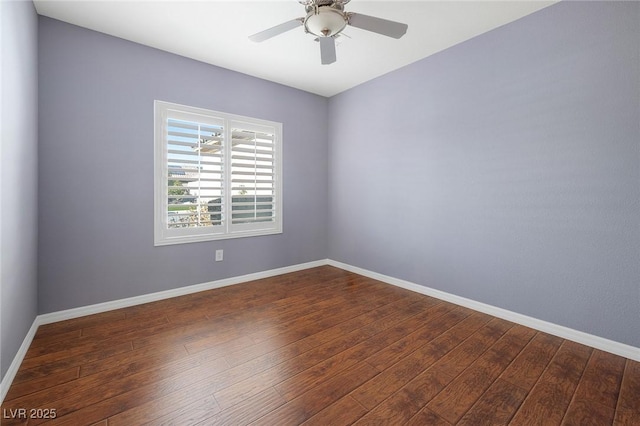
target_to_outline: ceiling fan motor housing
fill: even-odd
[[[333,3],[321,6],[313,5],[307,7],[307,15],[304,21],[304,26],[306,31],[320,37],[331,37],[340,33],[346,26],[348,22],[348,16],[343,10],[342,4],[338,3]]]

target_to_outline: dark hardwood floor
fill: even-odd
[[[370,424],[459,425],[507,424],[582,425],[640,424],[640,363],[635,362],[490,316],[327,266],[52,324],[40,327],[2,406],[2,425],[45,423],[71,425],[207,424],[312,425]]]

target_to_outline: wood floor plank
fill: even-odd
[[[75,341],[82,336],[82,328],[59,333],[52,333],[50,334],[42,328],[47,326],[41,326],[37,330],[29,350],[30,351],[40,350],[41,348],[45,348],[46,353],[50,352],[50,345],[65,342],[69,343]]]
[[[478,400],[456,425],[463,426],[472,426],[480,424],[493,425],[507,425],[525,398],[527,394],[523,389],[506,381],[501,379],[497,379]]]
[[[618,426],[637,425],[640,418],[640,391],[640,362],[627,359],[625,365],[614,420],[614,425]]]
[[[431,308],[438,306],[432,301],[426,299],[425,303],[414,303],[404,312],[400,311],[395,315],[385,317],[385,322],[379,325],[385,327],[368,339],[349,348],[329,358],[298,374],[275,385],[275,389],[288,400],[294,399],[298,395],[305,392],[323,382],[361,362],[399,339],[406,334],[407,330],[417,327],[428,316]]]
[[[245,324],[253,327],[256,323],[265,322],[269,315],[284,318],[299,315],[299,311],[314,306],[313,311],[344,301],[345,295],[341,292],[334,292],[331,283],[323,283],[317,286],[312,294],[307,294],[303,288],[294,289],[288,288],[278,294],[273,293],[261,303],[254,303],[254,306],[249,307],[242,301],[233,300],[229,301],[223,306],[213,307],[207,304],[208,311],[207,315],[210,320],[215,321],[218,325],[222,325],[226,322],[232,325]],[[353,284],[356,288],[367,287],[367,283],[363,281],[358,281]],[[239,311],[235,305],[239,303],[243,305],[243,309]],[[238,321],[242,317],[246,321]]]
[[[5,397],[5,400],[9,401],[17,398],[23,396],[55,386],[72,381],[79,377],[79,367],[73,367],[68,369],[38,378],[33,380],[14,383]]]
[[[185,358],[174,362],[164,364],[157,368],[150,370],[146,369],[130,375],[114,375],[107,371],[89,376],[83,377],[71,382],[15,399],[11,402],[17,406],[30,407],[43,407],[50,403],[57,408],[57,422],[65,416],[73,414],[73,418],[78,415],[78,411],[101,402],[109,404],[112,398],[124,393],[149,386],[155,389],[153,395],[157,395],[160,389],[164,392],[168,392],[194,381],[199,380],[205,375],[224,370],[228,367],[224,359],[213,360],[203,366],[197,358]],[[80,418],[87,418],[86,413]],[[91,421],[101,420],[96,418]],[[142,395],[148,394],[142,391]]]
[[[199,321],[188,326],[170,328],[166,331],[141,338],[134,341],[135,347],[165,342],[169,339],[176,343],[189,343],[201,338],[206,338],[210,336],[227,336],[242,331],[246,333],[246,327],[256,327],[251,320],[242,320],[237,317],[244,318],[257,310],[257,311],[274,315],[270,310],[278,303],[287,303],[288,298],[305,292],[306,287],[302,284],[298,289],[296,281],[289,287],[285,287],[279,292],[272,288],[270,292],[257,291],[247,292],[246,288],[254,289],[256,282],[252,282],[247,285],[232,286],[241,288],[237,297],[229,298],[226,292],[224,297],[205,297],[200,302],[204,309],[208,311],[206,323]],[[221,291],[233,291],[228,288],[216,289],[215,294]],[[269,318],[262,316],[261,321],[269,324]],[[158,313],[157,309],[146,313],[146,315]],[[251,300],[251,307],[246,306],[247,300]],[[164,315],[166,308],[160,311]],[[321,282],[319,286],[321,287],[326,284]],[[273,283],[269,282],[270,288]],[[278,320],[278,316],[273,316]]]
[[[491,327],[484,327],[465,340],[453,350],[441,357],[427,369],[410,380],[406,385],[375,407],[360,420],[362,424],[381,422],[389,418],[393,423],[401,424],[409,420],[414,416],[437,395],[443,395],[442,391],[450,384],[460,371],[463,371],[476,360],[477,356],[459,356],[477,352],[484,353],[500,337],[502,332],[514,327],[505,321],[499,320]],[[456,359],[458,363],[458,369],[451,369],[451,359]],[[530,330],[523,327],[522,333],[534,333]],[[461,394],[466,396],[468,392],[466,388]],[[470,390],[475,391],[472,387]]]
[[[251,320],[245,318],[250,317],[255,310],[268,311],[270,304],[261,305],[253,308],[245,308],[237,300],[234,304],[230,302],[224,305],[225,312],[216,316],[208,316],[201,312],[197,315],[202,320],[192,321],[185,324],[180,322],[169,328],[161,333],[143,337],[135,341],[135,347],[157,344],[159,342],[165,342],[170,339],[177,344],[187,344],[202,339],[212,338],[216,341],[226,338],[233,338],[239,331],[244,330],[248,327],[258,327]],[[267,322],[269,318],[263,318],[263,322]],[[212,307],[207,307],[203,310],[208,310]]]
[[[133,346],[131,342],[118,343],[120,344],[111,345],[88,352],[84,352],[72,355],[51,361],[45,355],[39,364],[37,359],[24,360],[21,365],[16,377],[20,378],[19,382],[33,380],[73,368],[80,365],[100,360],[106,359],[112,356],[129,352],[133,350]]]
[[[292,351],[296,351],[296,356],[328,341],[320,339],[320,335],[332,336],[336,334],[336,329],[342,330],[346,333],[362,326],[361,322],[365,320],[367,314],[389,303],[387,300],[381,298],[372,302],[367,306],[362,305],[344,309],[337,313],[326,317],[316,322],[318,329],[315,333],[307,328],[305,323],[292,325],[289,330],[266,339],[247,348],[227,354],[226,358],[231,366],[238,365],[281,348]],[[292,334],[300,335],[302,330],[311,333],[300,339],[291,338]],[[300,322],[306,322],[303,317]]]
[[[136,401],[137,405],[125,406],[120,406],[124,410],[111,414],[108,418],[109,426],[127,426],[147,423],[166,416],[170,418],[171,416],[180,414],[184,408],[189,406],[195,401],[201,401],[210,396],[209,389],[200,382],[167,394],[163,396],[157,395],[157,397],[146,402]],[[131,401],[130,395],[122,394],[121,398]],[[215,414],[221,410],[217,407],[211,415]]]
[[[422,346],[427,342],[446,332],[455,325],[462,321],[470,315],[471,311],[458,307],[451,309],[451,306],[443,305],[438,307],[439,311],[436,311],[433,319],[429,321],[426,325],[417,329],[411,333],[373,356],[366,361],[380,371],[381,371],[396,363]],[[480,318],[479,314],[473,318]],[[490,318],[486,316],[487,322]]]
[[[516,413],[511,423],[515,425],[524,425],[539,424],[544,419],[545,424],[553,425],[561,423],[592,351],[591,348],[565,340],[551,362]]]
[[[367,409],[365,408],[354,399],[347,395],[330,405],[302,423],[302,425],[307,426],[345,425],[352,424],[366,413]]]
[[[354,424],[387,425],[566,424],[640,425],[640,363],[572,342],[330,266],[324,266],[40,326],[3,403],[1,425],[57,425],[209,425],[282,424],[331,425]],[[56,418],[26,418],[19,409],[55,409]]]
[[[402,313],[405,308],[411,313],[416,314],[411,310],[413,303],[408,303],[403,306],[403,300],[396,302],[395,309],[391,310],[388,315],[384,315],[369,324],[346,335],[338,336],[327,343],[313,349],[244,381],[233,385],[214,394],[216,399],[223,409],[233,405],[246,396],[261,392],[264,388],[273,386],[313,366],[370,338],[382,329],[389,327],[403,319]]]
[[[614,426],[638,426],[638,418],[640,418],[638,411],[627,409],[621,408],[623,409],[617,409],[615,415],[614,422]]]
[[[452,377],[456,377],[471,365],[481,356],[497,341],[503,337],[505,333],[509,332],[514,325],[506,321],[498,319],[493,319],[472,334],[453,350],[437,361],[437,368]]]
[[[106,344],[113,343],[113,341],[106,343],[109,338],[115,337],[118,341],[131,340],[122,336],[126,334],[128,336],[133,335],[138,332],[148,333],[150,328],[158,326],[166,326],[170,323],[166,317],[160,317],[158,318],[150,318],[143,321],[137,321],[122,319],[116,323],[112,322],[99,328],[101,334],[96,337],[96,331],[92,331],[89,335],[82,335],[73,341],[73,351],[70,351],[70,341],[57,341],[48,345],[30,349],[25,358],[26,361],[32,358],[45,359],[55,359],[58,354],[66,355],[80,353],[83,349],[89,351],[102,347]]]
[[[363,313],[325,329],[315,334],[295,342],[283,346],[269,342],[265,345],[259,345],[261,349],[255,351],[262,354],[256,357],[253,353],[246,361],[237,351],[225,357],[228,363],[234,367],[228,372],[229,377],[226,381],[225,386],[241,381],[246,378],[259,373],[291,359],[295,358],[315,348],[323,350],[322,346],[331,342],[339,336],[349,335],[357,330],[365,327],[375,321],[382,315],[388,315],[394,312],[397,307],[406,302],[392,299],[391,303],[383,303],[374,305],[374,309],[367,308]]]
[[[212,319],[237,315],[244,315],[245,311],[259,311],[265,307],[282,305],[287,306],[294,304],[298,296],[305,296],[300,300],[308,299],[309,302],[320,300],[324,297],[336,295],[343,295],[347,293],[347,288],[343,286],[336,288],[335,283],[346,283],[350,292],[365,287],[370,289],[383,287],[374,284],[356,275],[350,275],[346,278],[342,277],[333,279],[329,278],[315,281],[314,293],[309,294],[304,276],[295,281],[288,281],[277,288],[272,282],[265,282],[260,286],[263,288],[268,287],[271,291],[265,292],[258,288],[247,287],[240,299],[234,292],[227,298],[218,300],[218,304],[210,303],[204,305],[208,308],[207,315]],[[243,312],[238,312],[237,307],[238,302],[244,307]]]
[[[368,409],[372,409],[407,383],[413,378],[452,350],[472,334],[482,327],[489,319],[485,316],[473,314],[452,327],[447,331],[408,355],[395,364],[384,370],[376,377],[355,390],[352,395],[356,400]]]
[[[450,426],[451,424],[434,413],[425,407],[407,422],[405,426],[423,426],[427,425],[432,426]]]
[[[104,359],[116,354],[133,350],[132,340],[136,339],[139,335],[152,334],[171,325],[166,321],[166,317],[163,316],[157,320],[157,326],[152,322],[145,324],[149,328],[139,327],[134,327],[130,330],[126,330],[114,335],[109,334],[104,336],[102,340],[90,338],[80,338],[73,344],[68,344],[65,348],[60,348],[57,344],[52,350],[52,352],[32,357],[24,360],[22,366],[25,370],[49,368],[49,372],[68,368],[79,364],[77,361],[81,360],[86,361]]]
[[[351,311],[361,313],[369,311],[386,304],[400,300],[400,299],[418,301],[415,297],[411,297],[410,295],[397,292],[390,292],[383,288],[366,288],[362,285],[362,291],[366,291],[366,296],[354,301],[347,295],[340,295],[336,297],[324,297],[324,300],[312,306],[307,302],[303,302],[298,310],[294,312],[290,312],[286,318],[279,314],[278,318],[283,330],[295,329],[301,321],[308,325],[312,324],[318,327],[314,332],[319,331],[329,326],[327,322],[333,325],[337,323],[336,319],[345,314],[345,304],[351,308],[346,310],[348,315],[345,319],[353,317],[348,312]],[[252,337],[257,344],[268,339],[272,336],[261,331]]]
[[[445,373],[441,369],[433,368],[427,368],[399,390],[391,395],[369,411],[356,422],[357,425],[380,424],[403,424],[408,421],[419,413],[427,403],[451,382],[453,378]]]
[[[480,356],[435,398],[427,406],[430,410],[451,423],[457,423],[466,412],[520,352],[536,332],[528,328],[516,325],[510,329],[484,353]]]
[[[342,397],[346,395],[353,389],[377,374],[376,370],[366,363],[363,363],[358,366],[349,370],[342,375],[336,376],[323,384],[301,395],[272,411],[265,416],[257,420],[255,424],[269,426],[275,425],[296,424],[302,423],[329,406]]]
[[[236,405],[206,418],[198,424],[203,425],[238,426],[248,425],[278,408],[284,404],[285,400],[272,387],[265,390],[242,401]],[[170,424],[180,424],[172,422]]]
[[[145,401],[146,394],[139,390],[127,393],[127,395],[122,394],[99,403],[91,405],[57,418],[48,424],[58,426],[72,426],[86,424],[96,419],[109,417],[109,425],[114,424],[109,416],[117,413],[122,410],[125,410],[137,403]],[[200,398],[214,402],[207,407],[212,412],[218,412],[220,411],[212,397],[208,396],[200,397],[192,393],[186,405],[174,405],[172,400],[171,411],[178,410],[182,413],[184,411],[194,407],[195,402],[201,402]],[[145,412],[151,416],[147,418],[138,417],[137,423],[126,423],[129,425],[144,424],[153,419],[156,413]]]
[[[392,314],[400,307],[410,305],[412,301],[399,296],[398,298],[380,299],[373,303],[369,302],[356,312],[351,312],[357,315],[349,315],[348,319],[341,317],[337,317],[342,321],[327,323],[327,328],[310,335],[301,340],[300,343],[310,347],[315,348],[327,343],[335,339],[339,336],[345,335],[359,329],[364,328],[381,318]]]
[[[570,404],[564,416],[562,423],[563,426],[596,426],[611,425],[613,422],[615,413],[615,409],[606,406],[583,398],[575,398]]]
[[[59,407],[59,416],[51,423],[71,426],[110,417],[122,411],[186,388],[202,381],[227,367],[221,358],[217,360],[195,368],[190,368],[183,370],[180,366],[176,365],[162,371],[152,371],[116,379],[109,383],[108,389],[91,393],[92,388],[82,388],[70,397],[66,397],[63,401],[56,401],[52,403]]]
[[[626,366],[625,368],[620,391],[619,402],[617,406],[620,409],[629,410],[640,414],[640,362],[630,360],[626,360]]]
[[[243,306],[241,302],[236,301],[237,305],[228,303],[224,306],[225,310],[224,314],[217,312],[217,316],[211,316],[207,322],[200,322],[186,326],[178,327],[159,333],[134,340],[134,347],[164,343],[170,339],[173,344],[187,344],[203,339],[210,339],[214,342],[231,339],[239,334],[243,335],[250,335],[250,333],[260,333],[265,334],[265,327],[279,327],[284,331],[288,324],[282,321],[282,315],[274,314],[271,308],[277,309],[277,303],[284,303],[290,299],[286,297],[285,302],[280,299],[256,306],[249,309]],[[389,296],[389,292],[376,290],[367,292],[374,297],[379,297],[381,292]],[[283,298],[287,293],[291,297],[298,297],[290,292],[281,294]],[[313,310],[313,304],[305,306],[305,310]],[[298,322],[295,318],[291,318],[292,323]],[[259,320],[255,320],[254,315],[255,314]]]
[[[128,374],[139,371],[143,368],[153,368],[154,366],[184,358],[189,355],[184,346],[178,345],[156,345],[154,346],[147,346],[122,353],[118,353],[106,358],[85,363],[80,366],[79,377],[83,377],[87,376],[108,370],[111,374]]]
[[[625,367],[625,360],[618,356],[598,350],[594,350],[590,359],[586,367],[581,380],[576,390],[575,397],[578,400],[584,400],[593,402],[615,410],[617,403],[624,371]]]
[[[320,318],[327,317],[337,308],[344,307],[345,301],[343,297],[321,298],[315,303],[308,301],[308,297],[301,296],[294,306],[288,306],[265,312],[260,312],[257,317],[241,316],[241,322],[247,326],[242,327],[242,333],[252,340],[252,343],[259,344],[263,341],[286,332],[296,332],[303,337],[314,331],[319,331],[315,325]],[[192,353],[208,348],[211,344],[215,344],[219,338],[218,334],[186,343],[187,350]],[[238,331],[237,325],[229,331],[229,335],[237,335]],[[311,330],[307,330],[311,326],[315,327]],[[279,321],[274,325],[274,319]]]
[[[45,324],[39,327],[35,337],[44,336],[55,336],[73,331],[78,331],[86,327],[90,327],[97,324],[101,324],[119,320],[126,318],[126,313],[122,310],[114,310],[110,311],[94,314],[66,320]]]
[[[238,330],[229,330],[228,327],[223,327],[210,320],[206,319],[202,321],[197,321],[188,325],[179,325],[170,323],[164,329],[155,331],[144,335],[137,335],[132,338],[134,348],[140,348],[146,346],[163,345],[184,345],[195,340],[215,336],[218,341],[222,341],[234,338],[238,335]]]
[[[159,316],[155,317],[135,318],[126,318],[108,323],[109,324],[99,324],[89,327],[82,328],[81,333],[81,340],[89,340],[90,337],[101,340],[105,339],[106,337],[117,336],[139,330],[145,330],[158,325],[164,325],[170,322],[167,316]]]
[[[195,425],[204,421],[214,415],[219,413],[220,409],[213,396],[208,396],[202,399],[192,399],[190,403],[173,411],[169,414],[162,417],[145,422],[145,425],[177,425],[186,426]]]
[[[522,388],[526,391],[530,391],[548,365],[563,341],[561,338],[543,333],[536,333],[535,336],[518,356],[507,368],[501,375],[502,379]]]

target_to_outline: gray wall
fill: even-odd
[[[329,258],[635,346],[640,346],[640,78],[640,4],[636,2],[562,2],[334,97],[330,100],[329,163]]]
[[[39,27],[40,176],[39,183],[39,312],[44,313],[139,295],[326,258],[327,248],[327,99],[321,97],[153,49],[40,16]],[[284,131],[284,233],[279,235],[158,247],[153,246],[153,99],[161,100],[282,122]],[[215,249],[224,249],[224,262],[214,262]]]
[[[1,1],[0,5],[1,11],[1,98],[0,195],[0,377],[4,378],[5,374],[34,320],[37,312],[37,156],[37,116],[37,17],[32,2]]]

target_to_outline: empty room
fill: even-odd
[[[640,425],[640,1],[396,1],[392,0],[170,1],[1,0],[0,215],[0,425],[367,425]]]

